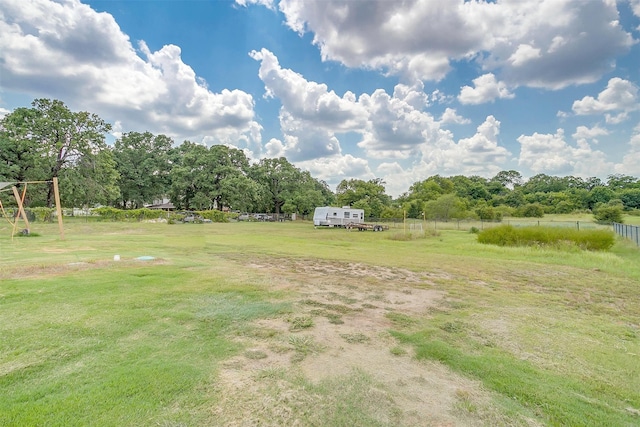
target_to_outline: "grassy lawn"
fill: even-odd
[[[414,426],[427,425],[640,426],[640,250],[620,239],[610,252],[502,247],[478,244],[475,235],[452,227],[421,237],[416,230],[393,229],[380,233],[315,228],[309,223],[162,224],[89,222],[71,218],[65,225],[66,240],[60,241],[55,224],[32,224],[39,236],[11,238],[8,223],[0,227],[0,426],[145,425],[154,426],[219,425]]]

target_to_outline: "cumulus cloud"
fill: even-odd
[[[278,4],[287,25],[297,33],[311,32],[324,60],[338,61],[347,66],[378,69],[389,74],[399,75],[408,81],[442,79],[451,68],[450,61],[473,60],[485,70],[499,73],[500,79],[512,86],[524,85],[558,89],[569,85],[595,81],[612,67],[613,59],[633,45],[633,37],[620,26],[616,1],[598,0],[585,2],[546,0],[523,2],[497,1],[429,0],[350,2],[339,0],[283,0]],[[632,7],[638,11],[637,0],[633,0]]]
[[[586,141],[590,140],[595,143],[599,141],[596,139],[600,136],[605,136],[609,134],[609,131],[597,125],[591,128],[584,126],[578,126],[575,133],[571,135],[575,140],[580,141]]]
[[[618,173],[636,176],[640,176],[640,122],[634,129],[633,133],[629,141],[629,151],[624,156],[621,162],[615,165],[615,172]],[[639,13],[640,11],[640,5],[639,7]]]
[[[466,86],[462,87],[458,99],[463,104],[480,104],[493,101],[500,98],[512,98],[515,96],[508,89],[505,83],[497,81],[495,75],[491,73],[488,73],[473,80],[474,87]]]
[[[440,119],[440,124],[468,124],[472,122],[468,119],[463,117],[457,114],[456,110],[452,108],[446,108]]]
[[[275,55],[266,49],[259,51],[252,51],[249,56],[260,62],[259,77],[265,83],[266,96],[278,98],[282,103],[283,109],[300,120],[312,120],[316,125],[341,131],[347,131],[361,127],[366,119],[366,113],[356,102],[356,96],[351,92],[346,92],[341,98],[333,91],[328,89],[327,85],[308,81],[301,75],[289,69],[283,69]]]
[[[284,155],[293,160],[297,166],[305,168],[330,183],[351,177],[363,179],[374,178],[368,160],[343,151],[339,138],[346,132],[361,138],[357,145],[374,164],[380,162],[375,170],[377,175],[390,183],[388,191],[397,195],[417,180],[424,179],[431,173],[474,174],[493,177],[512,154],[499,144],[500,122],[493,116],[488,116],[472,136],[455,141],[452,133],[440,126],[449,123],[468,124],[469,120],[457,114],[456,109],[446,108],[439,122],[427,110],[431,97],[425,94],[422,84],[398,84],[391,95],[382,89],[356,96],[350,93],[340,96],[325,85],[306,80],[302,75],[281,67],[274,54],[265,49],[251,53],[252,57],[261,63],[259,74],[265,85],[266,96],[281,100],[280,123],[284,139],[272,139],[265,145],[266,153],[272,157]],[[400,162],[411,164],[401,171]]]
[[[331,186],[335,187],[342,179],[358,179],[367,180],[377,178],[370,168],[368,160],[356,157],[350,154],[340,155],[296,162],[296,166],[309,171],[315,178],[325,181]]]
[[[519,164],[530,169],[534,173],[543,173],[554,175],[599,176],[603,176],[611,172],[614,165],[606,160],[606,155],[602,151],[594,150],[584,138],[578,140],[577,145],[573,146],[565,141],[564,129],[558,129],[555,134],[544,134],[522,135],[517,139],[521,146]],[[577,136],[602,132],[598,130],[596,131],[578,128]]]
[[[165,133],[176,138],[206,139],[213,142],[225,143],[243,141],[256,145],[259,141],[261,127],[254,119],[254,102],[251,95],[239,90],[224,90],[220,93],[211,92],[204,81],[196,76],[194,70],[182,61],[180,47],[168,45],[153,53],[143,41],[135,48],[110,14],[97,12],[76,0],[53,2],[45,0],[4,0],[0,12],[0,70],[4,86],[39,96],[59,98],[74,109],[90,110],[113,122],[118,120],[125,129]]]
[[[586,96],[579,100],[574,101],[572,108],[573,112],[578,115],[593,115],[604,114],[608,123],[616,124],[627,119],[629,112],[639,109],[638,98],[638,87],[630,81],[616,77],[609,80],[606,88],[598,94],[597,98],[590,96]],[[618,111],[619,113],[614,115],[610,113]]]

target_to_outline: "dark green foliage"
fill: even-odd
[[[53,214],[56,210],[54,208],[40,207],[34,207],[34,208],[27,209],[35,216],[35,220],[43,222],[51,222],[53,219]]]
[[[92,210],[92,213],[98,215],[103,219],[113,221],[139,221],[162,218],[166,217],[166,212],[146,208],[129,210],[125,210],[109,207],[100,207]]]
[[[552,246],[557,246],[571,244],[586,250],[608,250],[615,244],[615,236],[613,232],[608,230],[580,230],[568,228],[552,227],[526,227],[518,228],[508,225],[503,225],[497,227],[486,229],[478,234],[478,242],[486,244],[493,244],[501,246],[535,246],[539,245]]]
[[[607,204],[598,206],[595,211],[594,218],[598,223],[603,224],[610,224],[614,222],[621,223],[623,222],[623,210],[621,206],[617,204]]]
[[[514,216],[521,217],[525,217],[542,218],[545,212],[543,206],[538,203],[529,203],[519,208],[514,212]]]

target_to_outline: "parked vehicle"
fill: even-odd
[[[341,208],[325,206],[323,207],[316,207],[314,213],[313,221],[315,226],[344,227],[348,224],[353,223],[364,222],[364,210],[349,207],[348,205]]]

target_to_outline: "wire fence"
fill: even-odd
[[[435,220],[405,219],[407,220],[383,218],[381,219],[369,219],[365,222],[374,223],[379,223],[388,225],[390,229],[423,230],[454,230],[469,231],[473,229],[481,230],[502,225],[510,225],[516,227],[542,226],[551,227],[574,228],[579,230],[588,229],[601,229],[609,227],[586,221],[563,221],[526,218],[506,218],[501,221],[491,221],[471,219],[442,221],[444,220]]]
[[[634,242],[635,242],[637,246],[640,246],[640,227],[636,226],[628,225],[617,223],[613,223],[613,228],[616,234],[622,237],[629,239]]]

